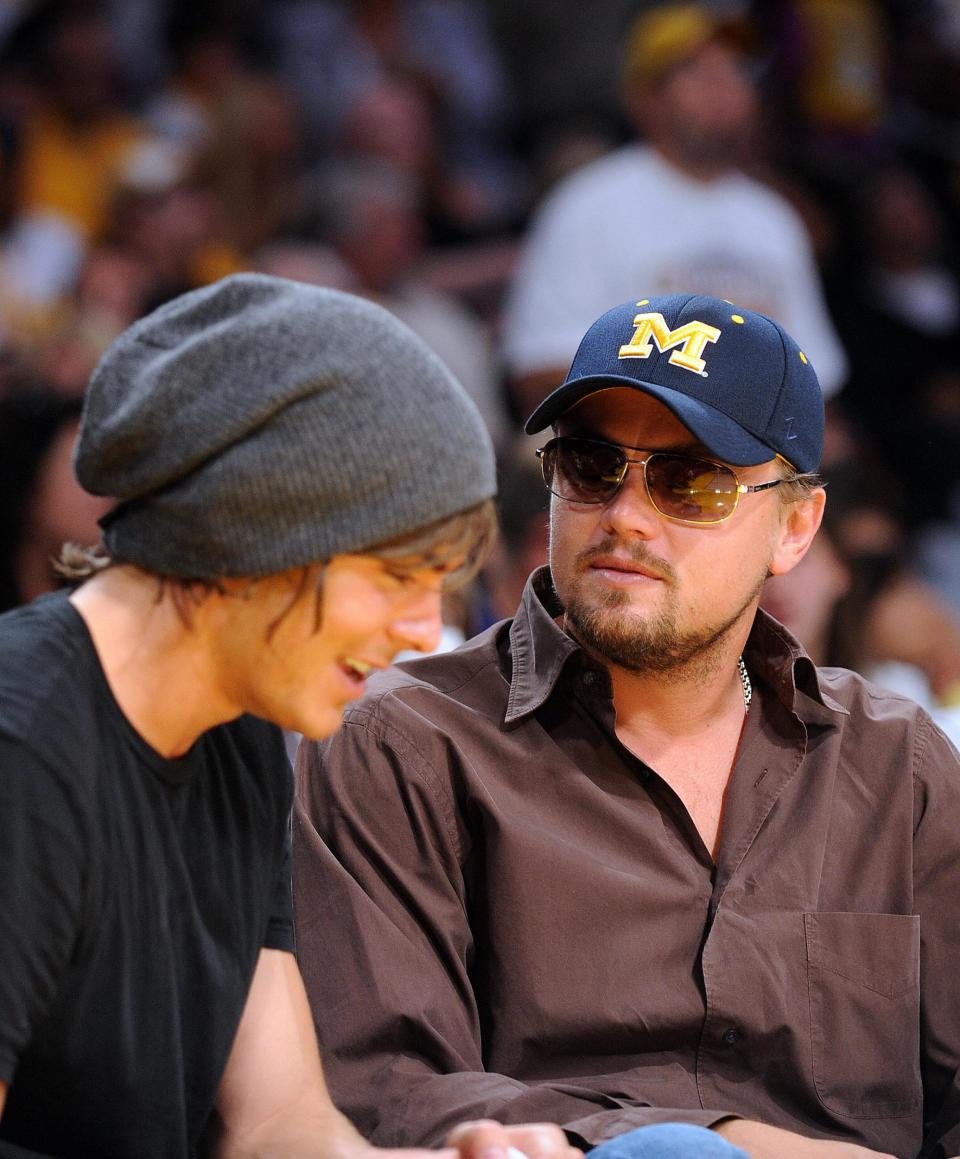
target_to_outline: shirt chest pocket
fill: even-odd
[[[814,1084],[821,1102],[835,1113],[856,1118],[897,1117],[917,1110],[922,1096],[919,1062],[919,956],[920,918],[915,915],[832,912],[804,914]]]

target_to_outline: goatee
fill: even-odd
[[[631,613],[631,593],[607,588],[588,595],[583,584],[573,584],[564,608],[566,628],[584,647],[602,661],[635,673],[689,675],[692,668],[712,669],[716,646],[738,623],[759,594],[766,577],[765,571],[737,609],[721,621],[685,630],[681,624],[675,599],[668,599],[664,607],[644,619]],[[629,552],[630,560],[653,570],[669,588],[675,581],[675,572],[663,561],[657,559],[641,545],[635,545]],[[608,543],[582,553],[577,560],[577,571],[582,576],[592,558],[610,553],[613,545]],[[617,554],[626,559],[622,546]]]

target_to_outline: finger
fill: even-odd
[[[460,1159],[460,1153],[452,1146],[439,1149],[409,1148],[392,1149],[376,1148],[370,1150],[368,1159]],[[368,1156],[366,1150],[363,1155]]]
[[[531,1159],[579,1159],[581,1152],[577,1149],[571,1147],[564,1132],[556,1124],[542,1123],[535,1123],[508,1127],[507,1130],[511,1144]]]
[[[457,1148],[461,1159],[512,1159],[508,1154],[511,1143],[507,1130],[503,1125],[493,1120],[478,1120],[460,1124],[449,1133],[446,1140],[447,1144]]]

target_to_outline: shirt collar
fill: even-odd
[[[512,667],[509,696],[504,722],[510,723],[539,709],[553,692],[559,678],[571,656],[582,653],[580,646],[558,626],[554,618],[562,615],[563,609],[553,588],[549,567],[544,566],[536,570],[527,581],[519,608],[509,630]]]
[[[744,660],[748,671],[759,675],[787,709],[793,712],[807,724],[835,724],[836,714],[849,715],[848,710],[826,691],[820,680],[817,667],[801,645],[786,628],[762,609],[759,608],[744,651]]]
[[[545,566],[536,570],[527,581],[521,602],[509,632],[512,667],[505,723],[511,723],[539,709],[553,693],[560,677],[572,656],[588,659],[580,646],[555,622],[564,612],[552,584],[549,568]],[[807,724],[834,724],[836,713],[847,715],[847,710],[823,689],[815,665],[795,638],[781,624],[759,609],[744,652],[744,660],[750,673],[763,681],[785,706]]]

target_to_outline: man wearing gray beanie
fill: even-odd
[[[349,295],[258,275],[239,275],[177,298],[130,327],[107,352],[90,381],[75,464],[86,489],[114,498],[100,553],[64,552],[63,564],[80,584],[0,617],[0,1153],[170,1159],[205,1154],[371,1157],[374,1153],[329,1100],[294,950],[289,879],[289,821],[293,785],[281,728],[320,738],[334,732],[347,703],[362,694],[366,676],[404,649],[431,650],[439,638],[441,592],[477,568],[493,530],[494,459],[478,412],[448,371],[414,335],[380,307]],[[456,1136],[462,1155],[524,1139],[493,1124],[478,1124]],[[550,1159],[567,1159],[567,1143],[556,1128],[533,1128],[529,1150]]]

